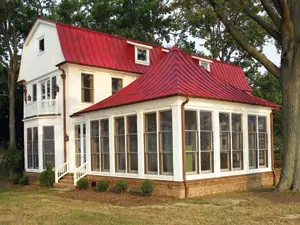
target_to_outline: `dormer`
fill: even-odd
[[[134,54],[135,59],[135,63],[138,64],[145,65],[149,66],[150,64],[150,51],[152,48],[152,46],[150,46],[134,42],[130,41],[127,41],[128,44],[134,45],[134,50],[135,56]]]
[[[195,59],[199,60],[199,65],[201,66],[208,71],[210,71],[210,65],[213,61],[208,59],[202,58],[196,56],[192,56],[193,59]]]

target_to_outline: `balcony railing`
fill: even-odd
[[[60,112],[58,103],[55,99],[53,100],[44,100],[28,103],[24,105],[24,118],[26,118],[39,115],[46,115],[59,114]]]

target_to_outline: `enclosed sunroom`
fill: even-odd
[[[277,105],[257,97],[246,91],[241,90],[217,78],[211,73],[200,66],[195,64],[189,55],[174,46],[157,65],[153,65],[148,71],[126,87],[104,100],[73,115],[74,133],[70,135],[70,140],[69,144],[73,167],[92,180],[99,178],[125,178],[134,180],[141,179],[152,179],[159,185],[165,185],[161,193],[181,197],[189,193],[189,197],[204,194],[203,190],[218,187],[219,189],[244,188],[272,183],[272,111]]]

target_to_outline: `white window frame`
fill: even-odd
[[[208,71],[210,71],[210,63],[202,60],[199,60],[199,65]],[[203,65],[201,64],[206,64],[207,66],[207,70]]]
[[[135,63],[137,64],[146,65],[150,65],[150,53],[149,49],[137,46],[135,46]],[[138,57],[138,49],[145,50],[146,52],[146,61],[139,60]]]

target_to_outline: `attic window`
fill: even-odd
[[[210,71],[210,67],[208,62],[199,61],[200,66],[201,66],[205,69],[209,71]]]
[[[192,56],[193,59],[199,60],[199,65],[201,66],[208,71],[210,71],[210,66],[212,62],[213,64],[213,61],[208,59],[202,58],[196,56]]]
[[[45,47],[44,38],[41,38],[39,41],[39,51],[40,53],[45,51]]]
[[[152,49],[152,46],[145,45],[143,44],[130,41],[127,41],[128,44],[133,45],[134,45],[135,56],[135,63],[137,64],[146,65],[150,65],[150,49]]]

